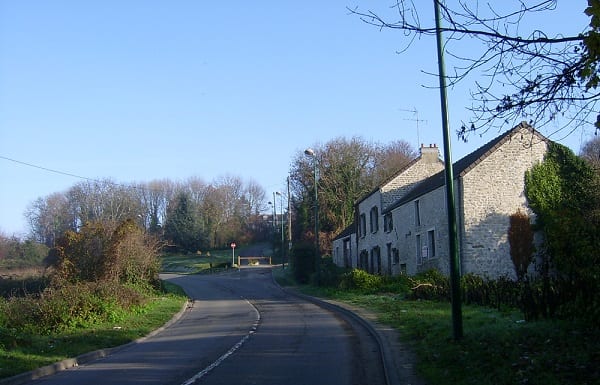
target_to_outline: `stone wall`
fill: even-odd
[[[417,184],[424,179],[440,171],[445,167],[439,156],[439,149],[435,144],[428,147],[422,146],[420,150],[420,157],[412,164],[381,187],[382,199],[382,209],[385,209],[399,200],[410,190]]]
[[[400,252],[399,268],[404,268],[407,274],[413,275],[419,272],[435,268],[447,275],[448,271],[448,241],[447,220],[445,198],[445,188],[443,187],[428,193],[393,210],[394,221],[398,235],[397,246]],[[425,257],[422,246],[428,246],[428,240],[429,232],[433,232],[434,250],[428,250],[429,254]],[[420,224],[416,221],[416,202],[418,200]],[[420,237],[421,254],[418,253],[418,237]]]
[[[333,244],[333,250],[332,254],[333,262],[338,266],[343,267],[356,268],[357,266],[356,233],[352,233],[348,235],[349,236],[334,239]],[[344,253],[344,247],[346,243],[350,249],[346,251],[348,255],[346,256]]]
[[[462,272],[492,277],[505,276],[516,278],[511,258],[507,235],[509,224],[509,217],[520,209],[529,213],[524,192],[525,186],[524,175],[532,166],[542,161],[548,144],[540,137],[523,128],[514,132],[510,137],[472,168],[461,175],[459,188],[461,200],[460,205],[462,221],[460,225],[461,241]]]
[[[437,146],[430,145],[429,147],[422,146],[420,156],[397,175],[389,180],[373,193],[357,204],[358,219],[362,213],[366,216],[366,234],[359,234],[360,220],[357,224],[357,255],[364,251],[371,254],[375,248],[379,248],[381,264],[374,261],[373,265],[376,271],[385,274],[395,274],[399,273],[399,268],[395,262],[393,256],[388,254],[394,251],[388,248],[389,243],[392,248],[396,248],[398,237],[396,229],[385,232],[382,211],[390,205],[396,202],[418,183],[443,169],[443,163],[439,158],[439,150]],[[378,219],[378,231],[372,232],[370,226],[370,211],[375,206],[379,214]]]

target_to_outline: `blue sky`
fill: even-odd
[[[346,6],[385,11],[392,2],[342,1],[151,1],[54,1],[0,0],[0,156],[71,174],[97,179],[110,178],[119,183],[142,182],[166,178],[176,181],[195,176],[208,182],[227,174],[258,182],[269,194],[283,187],[294,155],[308,147],[339,137],[359,136],[378,143],[402,139],[418,147],[418,142],[442,144],[438,81],[426,73],[436,73],[435,39],[419,39],[402,56],[396,53],[403,45],[401,32],[371,28],[347,12]],[[0,232],[23,234],[29,230],[23,216],[28,205],[39,197],[67,190],[81,179],[42,170],[0,158]],[[582,12],[586,2],[580,1],[576,8],[564,0],[552,16],[537,20],[539,30],[555,28],[567,35],[580,32],[587,22]],[[451,130],[456,129],[462,120],[468,121],[468,83],[449,90]],[[453,135],[453,157],[454,161],[494,138],[499,133],[493,131],[462,144]],[[590,127],[559,141],[576,151],[594,133]],[[419,130],[414,119],[413,109],[418,110]]]

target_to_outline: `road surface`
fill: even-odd
[[[156,335],[118,351],[108,357],[31,382],[31,384],[57,385],[86,384],[187,384],[237,384],[285,385],[318,384],[337,385],[386,384],[377,344],[371,335],[358,324],[344,316],[331,312],[283,291],[272,282],[270,268],[244,268],[227,274],[209,276],[203,275],[165,275],[164,278],[183,287],[194,302],[178,321]]]

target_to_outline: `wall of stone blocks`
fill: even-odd
[[[462,211],[461,236],[462,273],[474,273],[490,277],[505,276],[516,278],[510,254],[508,238],[509,217],[520,209],[529,213],[526,201],[524,176],[526,171],[542,160],[547,149],[547,143],[536,136],[532,136],[531,132],[525,130],[515,132],[511,137],[476,166],[461,177],[459,187],[462,199],[460,203]]]

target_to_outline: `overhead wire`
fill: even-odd
[[[95,179],[78,175],[49,168],[22,161],[11,158],[1,155],[0,154],[0,159],[2,159],[23,165],[42,170],[62,175],[90,181],[99,182],[101,181]]]
[[[109,180],[101,180],[58,170],[34,164],[1,155],[0,154],[0,159],[6,160],[11,162],[30,167],[49,172],[61,175],[67,176],[100,184],[105,183],[117,186],[128,188],[147,190],[149,191],[156,190],[156,188],[151,188],[144,186],[140,185],[128,184],[124,184],[116,182]]]

